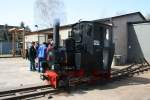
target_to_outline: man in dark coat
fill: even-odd
[[[31,71],[35,71],[36,70],[35,67],[35,63],[36,55],[35,42],[32,42],[32,44],[29,50],[29,55],[30,65],[30,69]]]

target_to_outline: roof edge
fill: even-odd
[[[121,17],[132,15],[133,15],[137,14],[141,16],[142,19],[146,21],[146,19],[141,12],[135,12],[131,13],[120,15],[107,18],[99,19],[93,21],[108,21],[108,20],[116,18]]]
[[[150,20],[145,20],[147,21],[142,21],[132,22],[128,22],[128,24],[137,24],[146,23],[150,23]]]

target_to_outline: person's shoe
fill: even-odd
[[[33,71],[36,71],[36,69],[33,69]]]

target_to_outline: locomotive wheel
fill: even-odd
[[[65,81],[64,89],[69,92],[70,90],[69,82],[69,78],[66,78]]]
[[[69,79],[67,78],[62,78],[64,79],[60,79],[58,82],[57,88],[58,86],[58,88],[62,88],[66,90],[69,90]]]

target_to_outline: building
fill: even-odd
[[[129,28],[130,24],[127,24],[133,22],[146,21],[145,17],[139,12],[134,12],[136,13],[131,13],[123,15],[111,17],[109,18],[100,19],[96,20],[92,20],[95,21],[100,22],[112,25],[113,29],[113,40],[115,44],[115,56],[119,61],[120,64],[125,64],[129,62],[131,62],[130,59],[130,55],[131,55],[128,50],[129,46],[130,46],[128,42],[129,42],[128,39],[129,41],[128,37],[130,37],[130,32]],[[52,38],[52,28],[49,29],[41,30],[33,32],[26,34],[25,40],[26,42],[26,48],[31,41],[36,41],[40,40],[40,42],[45,41],[46,41],[50,38]],[[62,41],[68,37],[68,34],[71,30],[71,25],[60,26],[60,40]],[[63,42],[60,43],[63,44]]]
[[[113,28],[113,38],[115,45],[115,53],[116,57],[120,57],[120,64],[125,64],[129,62],[127,62],[128,60],[128,23],[131,22],[144,21],[146,20],[144,16],[139,12],[134,12],[136,13],[133,13],[122,15],[109,18],[101,19],[95,21],[99,21],[107,24],[112,24]]]

